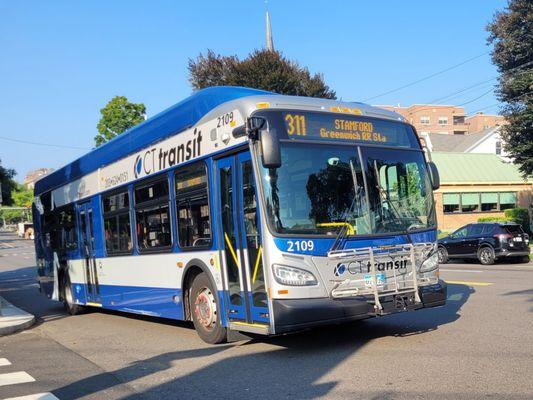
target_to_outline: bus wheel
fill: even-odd
[[[82,313],[84,308],[74,302],[74,297],[72,292],[72,288],[69,275],[70,274],[64,272],[62,282],[62,297],[64,306],[67,311],[70,315],[76,315]]]
[[[221,343],[226,341],[227,333],[225,328],[221,325],[220,314],[220,306],[216,290],[212,286],[212,284],[205,273],[200,273],[194,280],[191,287],[190,296],[190,310],[195,329],[202,340],[208,343],[213,344]]]

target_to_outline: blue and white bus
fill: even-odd
[[[62,301],[72,315],[88,307],[108,309],[193,322],[200,337],[208,343],[222,343],[233,331],[273,335],[320,325],[345,322],[403,311],[444,305],[446,296],[446,284],[439,280],[434,199],[431,191],[439,187],[439,176],[434,164],[428,161],[414,129],[397,114],[360,103],[291,96],[238,87],[212,87],[199,92],[38,181],[35,187],[34,219],[37,262],[41,290],[51,298]]]

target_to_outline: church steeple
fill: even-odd
[[[273,52],[274,48],[272,35],[269,12],[267,8],[266,13],[266,49]]]

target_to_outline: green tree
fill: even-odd
[[[0,217],[8,223],[13,223],[20,222],[31,219],[31,206],[33,202],[34,195],[32,189],[28,189],[23,185],[17,184],[15,183],[14,189],[11,193],[12,204],[10,205],[13,207],[24,207],[26,210],[0,209]]]
[[[11,196],[11,192],[16,188],[16,183],[13,178],[16,174],[15,170],[6,168],[1,165],[1,159],[0,162],[0,183],[1,189],[2,205],[7,206],[12,205],[13,201]]]
[[[271,91],[282,94],[336,99],[336,93],[326,85],[321,74],[311,74],[307,68],[301,66],[297,63],[286,58],[279,51],[261,50],[256,50],[240,61],[236,56],[225,56],[217,55],[209,49],[206,55],[200,54],[195,61],[190,58],[188,67],[190,75],[189,80],[194,89],[200,89],[211,86],[242,86]]]
[[[501,130],[504,143],[504,149],[513,157],[521,172],[526,176],[531,176],[533,172],[533,2],[529,0],[509,0],[506,10],[495,14],[493,22],[488,25],[487,29],[490,33],[488,43],[493,44],[492,59],[500,73],[497,95],[500,100],[505,103],[502,112],[508,123]]]
[[[123,96],[116,96],[110,100],[104,108],[100,110],[102,115],[97,125],[98,133],[94,138],[96,147],[100,146],[115,137],[145,120],[146,109],[144,104],[140,103],[130,103],[127,98]]]

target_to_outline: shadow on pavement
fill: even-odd
[[[32,314],[36,317],[36,326],[46,321],[62,318],[68,316],[65,311],[61,303],[49,300],[44,294],[39,293],[35,266],[30,267],[25,267],[0,273],[0,294],[11,303],[24,310]]]
[[[428,332],[460,319],[460,310],[474,290],[467,285],[449,284],[448,289],[448,303],[443,307],[399,314],[343,325],[321,328],[279,337],[261,337],[237,344],[202,347],[192,350],[170,352],[130,364],[123,368],[89,377],[64,386],[53,391],[60,399],[77,398],[98,393],[119,384],[130,384],[140,379],[148,377],[153,381],[162,380],[158,373],[173,368],[181,376],[164,381],[128,398],[154,398],[182,398],[186,399],[215,397],[219,399],[250,398],[276,398],[287,397],[311,399],[328,395],[340,381],[334,379],[324,382],[325,376],[373,340],[389,336],[401,337]],[[181,369],[194,369],[195,358],[214,357],[198,369],[180,374]]]
[[[527,297],[525,296],[531,295],[532,296],[525,301],[533,303],[533,289],[527,289],[525,290],[515,291],[509,292],[502,294],[505,296],[522,296]],[[532,312],[533,312],[533,306],[532,306],[529,311]]]

